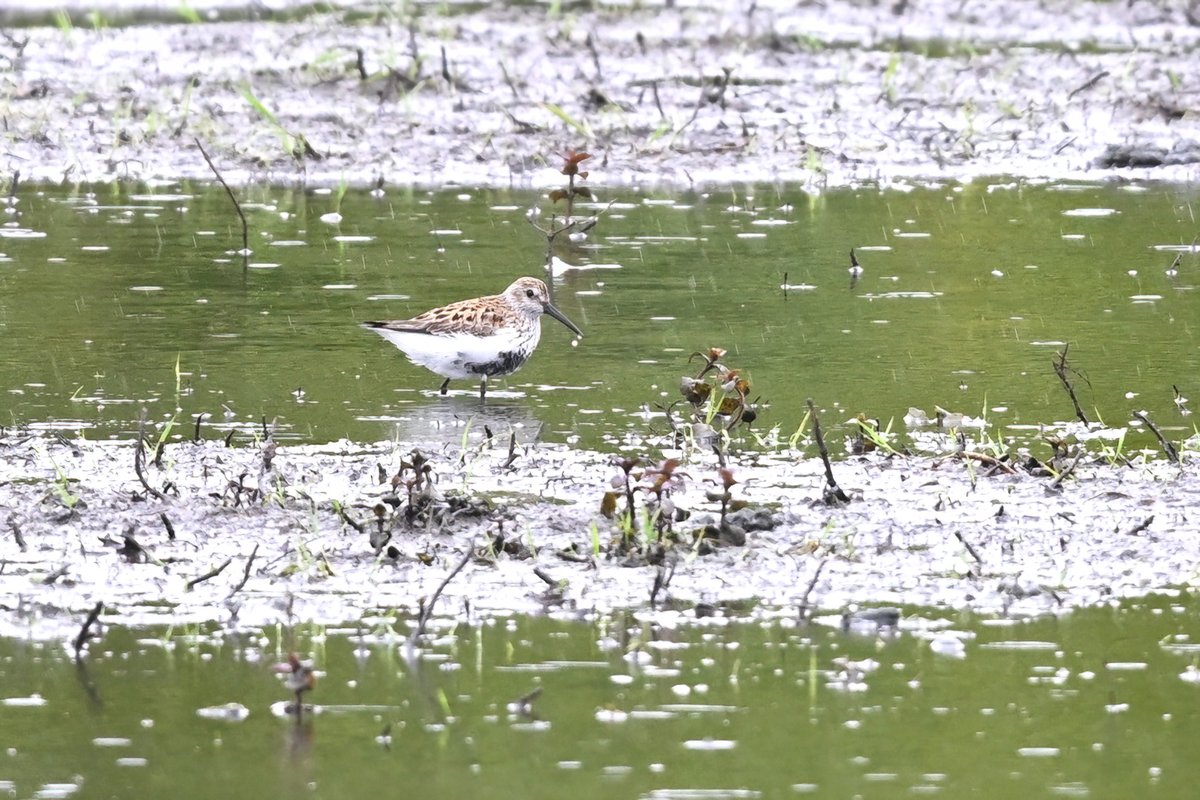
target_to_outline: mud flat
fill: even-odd
[[[691,3],[505,5],[437,3],[272,4],[119,2],[108,4],[23,4],[0,12],[6,171],[36,180],[100,181],[125,178],[156,181],[211,177],[192,140],[203,140],[231,181],[496,186],[538,186],[559,180],[547,165],[568,148],[588,149],[597,156],[590,166],[607,185],[678,185],[796,180],[816,187],[999,175],[1036,179],[1142,178],[1194,181],[1200,156],[1200,24],[1186,4],[1025,1],[1004,3],[931,0],[908,3]]]
[[[466,566],[446,587],[436,609],[442,614],[554,611],[573,614],[649,605],[656,580],[655,606],[686,614],[839,612],[861,606],[909,604],[1018,615],[1056,612],[1195,581],[1200,485],[1195,476],[1195,448],[1185,449],[1181,466],[1159,458],[1122,466],[1100,455],[1081,458],[1065,480],[989,470],[985,463],[954,457],[865,455],[833,463],[839,486],[853,499],[844,506],[825,505],[822,461],[793,451],[730,453],[736,504],[720,536],[695,545],[698,530],[720,528],[716,457],[697,455],[687,463],[673,502],[691,515],[673,526],[678,544],[631,553],[618,547],[620,525],[600,514],[604,494],[621,471],[610,455],[536,443],[482,442],[427,451],[426,483],[413,486],[411,447],[392,444],[286,446],[179,441],[139,457],[132,442],[94,442],[39,435],[9,435],[0,442],[0,560],[0,602],[7,611],[0,635],[70,638],[88,609],[102,601],[105,620],[133,624],[213,622],[233,628],[310,620],[332,623],[391,613],[416,614],[460,561]]]

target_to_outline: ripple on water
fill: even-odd
[[[735,749],[738,746],[736,740],[716,739],[707,737],[702,739],[695,739],[685,740],[682,745],[686,750],[703,751],[727,751]]]
[[[1056,757],[1061,753],[1060,748],[1054,747],[1029,746],[1018,748],[1017,753],[1020,757],[1035,758],[1047,758]]]
[[[1011,641],[1000,641],[983,643],[978,646],[982,649],[1007,651],[1005,650],[1028,651],[1055,651],[1060,647],[1057,643],[1048,641],[1028,640],[1013,640]]]
[[[77,783],[48,783],[43,785],[32,795],[39,800],[60,800],[68,797],[75,793],[80,788],[81,784]]]
[[[756,790],[746,789],[701,789],[687,788],[677,789],[666,788],[653,790],[647,794],[640,796],[646,800],[740,800],[744,798],[751,800],[762,797],[762,793]]]

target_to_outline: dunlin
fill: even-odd
[[[430,310],[412,319],[362,323],[403,351],[410,361],[444,377],[439,392],[445,396],[450,379],[481,378],[480,396],[484,398],[488,377],[511,374],[521,367],[534,351],[540,339],[540,316],[547,313],[581,337],[583,332],[550,302],[548,289],[543,281],[530,277],[516,279],[502,294],[468,299]]]

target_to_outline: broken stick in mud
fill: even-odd
[[[814,436],[824,468],[826,480],[826,486],[823,494],[823,498],[827,504],[831,504],[835,501],[842,503],[849,503],[851,499],[838,485],[834,477],[828,451],[821,430],[817,413],[813,402],[810,397],[806,402],[812,419]]]
[[[1085,426],[1090,424],[1079,403],[1072,383],[1068,375],[1070,369],[1067,362],[1068,343],[1058,354],[1058,360],[1052,363],[1054,370],[1067,392],[1072,402],[1077,417]]]

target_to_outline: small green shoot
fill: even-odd
[[[553,103],[546,102],[541,105],[553,115],[557,117],[578,134],[590,140],[595,138],[593,133],[588,125],[584,122],[576,119],[567,113],[563,108],[558,105]]]
[[[883,84],[884,94],[890,106],[896,103],[896,77],[900,64],[900,52],[893,52],[883,74]]]
[[[596,521],[592,520],[589,527],[590,540],[591,544],[591,553],[594,558],[599,558],[601,551],[601,543],[599,527]]]
[[[887,427],[884,431],[880,431],[868,421],[862,418],[856,418],[855,421],[863,437],[867,440],[878,450],[894,456],[900,454],[890,443],[892,429],[894,418],[890,419]]]
[[[798,446],[800,440],[804,435],[811,419],[811,411],[806,411],[805,414],[797,428],[788,441],[789,448],[795,450]]]
[[[177,8],[177,11],[182,19],[189,24],[198,24],[202,22],[202,18],[197,10],[184,0],[183,0]]]

